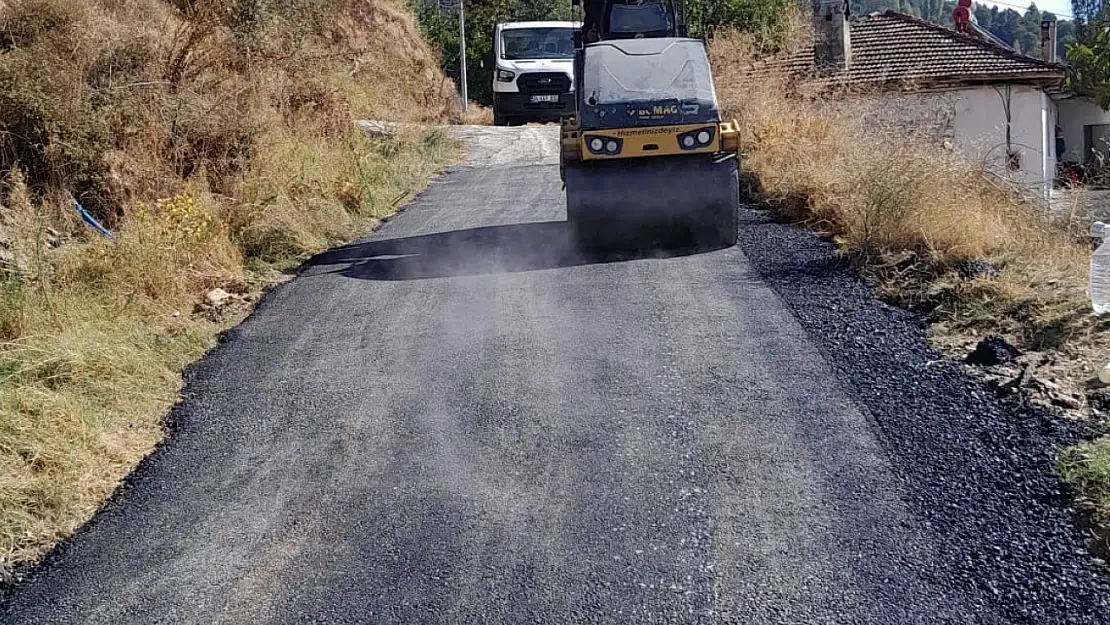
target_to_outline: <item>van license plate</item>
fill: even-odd
[[[549,102],[559,102],[559,95],[532,95],[530,100],[532,103]]]

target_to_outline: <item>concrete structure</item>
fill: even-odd
[[[1068,92],[1062,88],[1051,92],[1055,104],[1057,157],[1059,162],[1084,165],[1093,164],[1105,166],[1110,165],[1110,112],[1103,109],[1091,98]],[[1055,20],[1043,20],[1041,24],[1041,59],[1055,63],[1057,32]]]
[[[1093,100],[1083,97],[1069,97],[1062,95],[1057,98],[1058,122],[1064,149],[1059,160],[1077,164],[1092,163],[1110,165],[1110,111],[1103,110]]]

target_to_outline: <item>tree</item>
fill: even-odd
[[[480,63],[483,56],[491,50],[493,29],[498,22],[531,20],[570,19],[576,14],[569,0],[465,0],[466,19],[468,96],[485,105],[493,101],[489,70],[481,68]],[[687,0],[688,22],[692,36],[709,35],[721,27],[773,34],[780,33],[790,11],[795,5],[795,0]],[[457,14],[439,11],[439,3],[427,3],[411,0],[418,14],[423,32],[428,40],[440,51],[445,72],[457,80],[461,74]]]
[[[1103,110],[1110,110],[1110,25],[1085,20],[1077,25],[1077,41],[1067,47],[1067,59],[1070,65],[1067,80],[1068,87],[1078,93],[1092,97]]]
[[[1079,38],[1093,37],[1097,36],[1094,25],[1102,18],[1106,18],[1106,12],[1104,8],[1104,0],[1072,0],[1073,15],[1075,19],[1077,35]],[[1086,32],[1089,28],[1092,32]]]
[[[1074,18],[1074,42],[1069,44],[1066,49],[1066,56],[1069,66],[1067,81],[1068,87],[1078,93],[1091,96],[1103,110],[1110,110],[1110,26],[1107,22],[1107,11],[1103,5],[1103,0],[1072,0]]]
[[[1012,9],[1006,9],[1001,15],[997,22],[996,30],[992,31],[997,36],[1009,45],[1013,45],[1017,35],[1021,27],[1021,15]]]
[[[795,0],[688,0],[687,5],[691,34],[711,37],[718,29],[726,28],[767,35],[773,37],[782,31],[785,20],[789,18],[791,9],[796,5]]]
[[[1012,43],[1017,50],[1022,53],[1035,56],[1039,55],[1041,13],[1035,4],[1030,4],[1025,13],[1019,20],[1015,26]]]
[[[1061,59],[1066,59],[1067,45],[1075,41],[1075,23],[1070,20],[1057,20],[1057,57]],[[1056,16],[1049,12],[1044,12],[1045,19],[1054,19]]]
[[[489,105],[492,101],[491,80],[489,70],[481,68],[481,60],[492,48],[492,36],[495,25],[500,22],[509,21],[570,19],[574,11],[569,0],[465,0],[467,76],[468,95],[472,100]],[[421,3],[416,6],[421,27],[426,37],[440,52],[445,73],[458,81],[461,75],[460,66],[459,22],[457,13],[439,11],[438,6],[428,6]]]

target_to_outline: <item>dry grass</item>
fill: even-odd
[[[452,121],[455,123],[469,125],[484,125],[489,126],[493,124],[493,109],[475,102],[470,102],[465,113],[458,114]]]
[[[980,164],[967,160],[932,137],[891,132],[873,124],[875,101],[848,89],[818,98],[774,71],[751,71],[761,61],[758,42],[736,35],[716,38],[711,47],[717,85],[726,113],[742,122],[745,166],[760,197],[781,213],[831,235],[844,253],[852,256],[886,299],[929,313],[934,337],[977,337],[999,331],[1024,350],[1050,353],[1066,363],[1060,366],[1075,388],[1083,388],[1093,375],[1093,365],[1110,345],[1105,328],[1092,317],[1084,291],[1090,250],[1081,230],[1066,216],[1056,216],[1023,199],[1017,189]],[[1110,437],[1069,453],[1061,466],[1063,475],[1095,502],[1102,518],[1110,523]],[[973,262],[984,262],[998,269],[998,276],[967,277],[958,270]]]
[[[185,11],[158,0],[10,0],[0,11],[0,206],[0,571],[32,561],[87,520],[129,471],[162,437],[162,418],[177,396],[182,368],[203,354],[218,332],[242,318],[266,274],[370,228],[452,156],[452,147],[438,134],[369,139],[353,129],[354,116],[405,121],[444,120],[456,108],[450,84],[443,78],[412,17],[386,0],[281,3],[289,12],[227,18],[213,2],[178,3]],[[113,239],[97,235],[74,214],[71,195],[114,231]],[[199,305],[214,287],[236,294],[235,304],[217,311]]]
[[[716,39],[711,47],[723,108],[742,123],[745,167],[758,182],[758,194],[782,213],[832,235],[843,251],[863,260],[890,295],[915,300],[928,298],[941,305],[933,321],[959,324],[965,329],[998,315],[1010,319],[1019,313],[1026,346],[1037,337],[1025,324],[1046,324],[1056,317],[1060,300],[1081,308],[1088,252],[1080,235],[1020,196],[1016,189],[979,164],[968,161],[932,137],[880,131],[868,123],[875,113],[873,100],[845,91],[837,99],[813,100],[781,75],[745,71],[759,58],[749,37],[729,36]],[[987,261],[1002,271],[997,279],[942,284],[955,276],[954,269],[970,261]],[[982,309],[969,320],[972,309],[947,306],[975,306]]]

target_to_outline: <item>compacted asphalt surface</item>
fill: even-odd
[[[450,170],[372,237],[318,256],[292,281],[269,292],[253,315],[189,372],[183,402],[172,412],[169,438],[93,521],[8,592],[0,617],[4,623],[714,624],[1109,624],[1107,577],[1093,565],[1050,470],[1054,447],[1070,433],[1050,417],[1005,405],[926,348],[920,322],[875,300],[817,237],[745,207],[738,246],[718,251],[599,257],[577,250],[567,225],[552,128],[463,129],[470,162]]]

